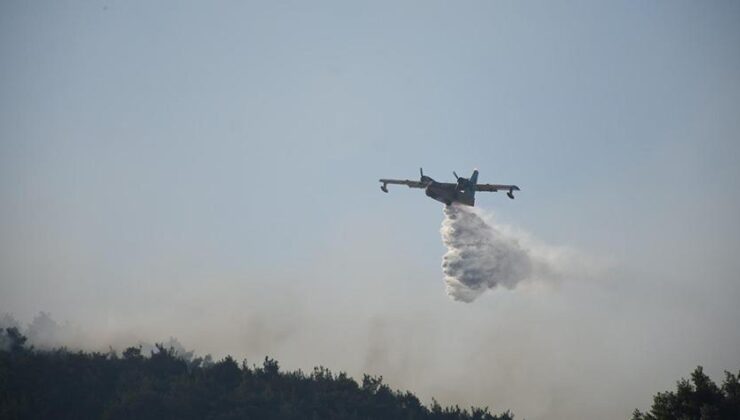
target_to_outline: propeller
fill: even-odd
[[[428,184],[434,181],[433,180],[433,179],[429,177],[424,175],[423,170],[424,169],[420,168],[420,182],[424,185]]]
[[[455,173],[457,172],[453,171],[453,175],[454,175],[456,179],[457,179],[461,178]]]

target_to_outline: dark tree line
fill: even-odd
[[[633,414],[632,420],[667,420],[671,419],[700,420],[740,420],[740,371],[736,376],[730,372],[725,372],[725,379],[721,386],[716,385],[703,371],[703,367],[698,366],[691,375],[691,380],[682,379],[678,381],[676,391],[661,392],[654,396],[653,404],[649,412],[643,413],[636,409]]]
[[[320,366],[308,374],[301,371],[281,372],[277,361],[266,357],[262,366],[249,366],[228,357],[214,363],[198,358],[186,361],[172,349],[160,345],[146,358],[139,347],[130,347],[122,353],[74,352],[63,349],[41,351],[27,345],[25,337],[15,328],[0,329],[0,419],[13,419],[277,419],[419,419],[512,420],[514,415],[507,411],[499,415],[490,414],[488,409],[444,407],[435,402],[429,407],[424,406],[414,394],[391,390],[379,377],[365,376],[360,384],[343,373],[335,374]]]

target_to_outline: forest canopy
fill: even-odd
[[[325,367],[316,367],[310,374],[300,371],[282,372],[276,360],[266,357],[260,366],[248,366],[246,362],[239,363],[230,356],[216,362],[203,358],[182,358],[174,348],[159,344],[146,356],[140,347],[128,347],[121,355],[112,350],[106,353],[77,351],[73,352],[63,348],[40,350],[27,345],[27,338],[13,327],[0,331],[0,419],[40,418],[70,419],[93,418],[120,419],[354,419],[389,419],[510,420],[514,417],[508,410],[495,416],[485,408],[442,407],[435,401],[428,407],[423,405],[413,393],[390,390],[380,377],[364,375],[360,384],[344,373],[335,374]]]
[[[740,372],[736,375],[726,371],[724,380],[721,386],[716,385],[704,372],[702,366],[698,366],[691,375],[691,380],[684,379],[678,380],[676,391],[661,392],[655,395],[652,406],[649,412],[643,413],[637,409],[633,412],[632,420],[659,420],[682,419],[713,420],[733,420],[740,419]]]
[[[494,415],[486,408],[443,407],[434,400],[430,406],[424,406],[414,394],[390,389],[380,377],[364,375],[360,384],[344,373],[335,374],[325,367],[317,367],[311,372],[281,370],[276,360],[266,357],[261,365],[248,365],[246,361],[239,363],[230,356],[214,362],[210,356],[200,357],[159,343],[151,350],[143,351],[142,346],[130,347],[120,354],[112,350],[104,352],[71,351],[63,347],[52,349],[38,349],[28,344],[28,340],[16,327],[0,328],[0,419],[48,418],[67,419],[92,418],[118,419],[129,418],[154,419],[383,419],[511,420],[515,417],[509,410]],[[721,385],[714,384],[699,365],[690,376],[677,382],[676,390],[656,393],[649,411],[634,410],[631,420],[659,420],[680,419],[719,420],[740,418],[740,375],[727,372]]]

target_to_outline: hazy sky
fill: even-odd
[[[257,362],[268,353],[290,369],[322,365],[354,374],[382,374],[392,387],[413,390],[425,400],[513,410],[519,419],[627,418],[635,407],[648,408],[654,393],[667,389],[701,363],[714,379],[740,366],[740,3],[731,1],[566,2],[248,2],[8,1],[0,4],[0,310],[28,323],[42,309],[81,332],[90,347],[175,337],[199,353],[230,354]],[[480,194],[476,204],[503,226],[522,232],[550,253],[568,253],[569,277],[490,292],[469,304],[451,301],[445,294],[441,268],[441,205],[404,186],[383,195],[376,180],[383,177],[417,178],[419,166],[439,181],[480,168],[480,182],[515,183],[523,190],[513,202],[501,194]]]

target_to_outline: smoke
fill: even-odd
[[[551,264],[543,255],[523,246],[519,237],[508,228],[500,228],[491,223],[487,223],[480,211],[469,207],[452,205],[444,207],[445,218],[442,223],[441,232],[443,242],[448,249],[443,257],[442,266],[445,278],[447,293],[454,301],[471,302],[487,290],[502,286],[509,289],[515,288],[520,282],[533,277],[535,273],[552,273]]]

